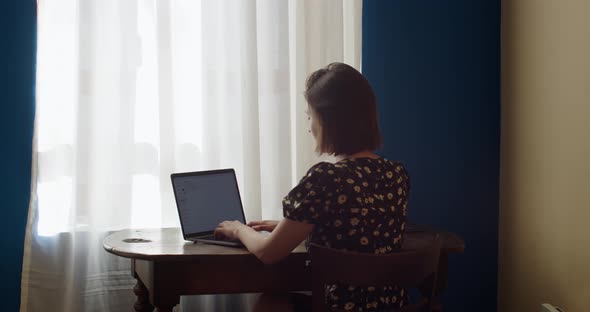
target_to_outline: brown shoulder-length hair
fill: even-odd
[[[314,115],[318,120],[321,129],[317,139],[317,151],[322,154],[348,155],[367,150],[373,151],[381,147],[382,141],[377,119],[376,104],[376,97],[367,79],[359,72],[349,65],[341,63],[332,63],[327,66],[314,72],[307,78],[306,85],[305,97]]]

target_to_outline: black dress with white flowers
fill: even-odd
[[[358,158],[344,160],[334,163],[321,162],[313,166],[302,180],[283,200],[283,211],[286,218],[297,221],[315,224],[314,229],[307,241],[332,248],[366,253],[385,254],[400,250],[402,243],[407,211],[407,204],[410,187],[409,177],[403,165],[383,158]],[[386,287],[359,287],[337,284],[326,287],[326,299],[328,304],[334,308],[352,311],[371,311],[402,307],[407,300],[405,290],[394,285]]]

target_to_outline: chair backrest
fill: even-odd
[[[315,244],[311,244],[309,251],[311,255],[313,311],[330,311],[325,302],[324,287],[328,284],[341,283],[363,287],[372,286],[377,287],[382,286],[395,285],[406,288],[413,288],[428,289],[427,293],[421,292],[424,298],[417,303],[406,306],[398,311],[420,311],[425,308],[431,312],[440,253],[441,240],[438,234],[434,237],[431,243],[418,250],[407,250],[386,254],[373,254],[336,250]]]

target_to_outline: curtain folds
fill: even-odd
[[[39,0],[38,21],[37,109],[35,127],[33,182],[23,265],[21,311],[78,311],[128,311],[135,299],[131,290],[135,282],[130,273],[129,261],[106,253],[102,248],[102,239],[110,232],[126,228],[169,227],[179,226],[169,176],[173,172],[235,167],[247,220],[282,218],[280,200],[311,165],[320,159],[314,155],[314,142],[307,130],[306,105],[302,94],[306,76],[314,70],[337,60],[360,69],[361,0],[279,0],[238,1],[224,0],[129,0]],[[230,310],[246,302],[230,304],[211,297],[183,299],[182,310],[190,304]]]

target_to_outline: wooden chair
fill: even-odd
[[[406,305],[398,312],[423,311],[433,311],[435,289],[440,252],[441,240],[437,233],[433,238],[432,243],[419,250],[402,250],[398,252],[387,254],[371,254],[336,250],[314,244],[310,245],[310,250],[312,277],[312,291],[313,311],[332,311],[325,302],[325,285],[337,282],[361,287],[395,285],[406,288],[419,288],[423,296],[419,302]]]

